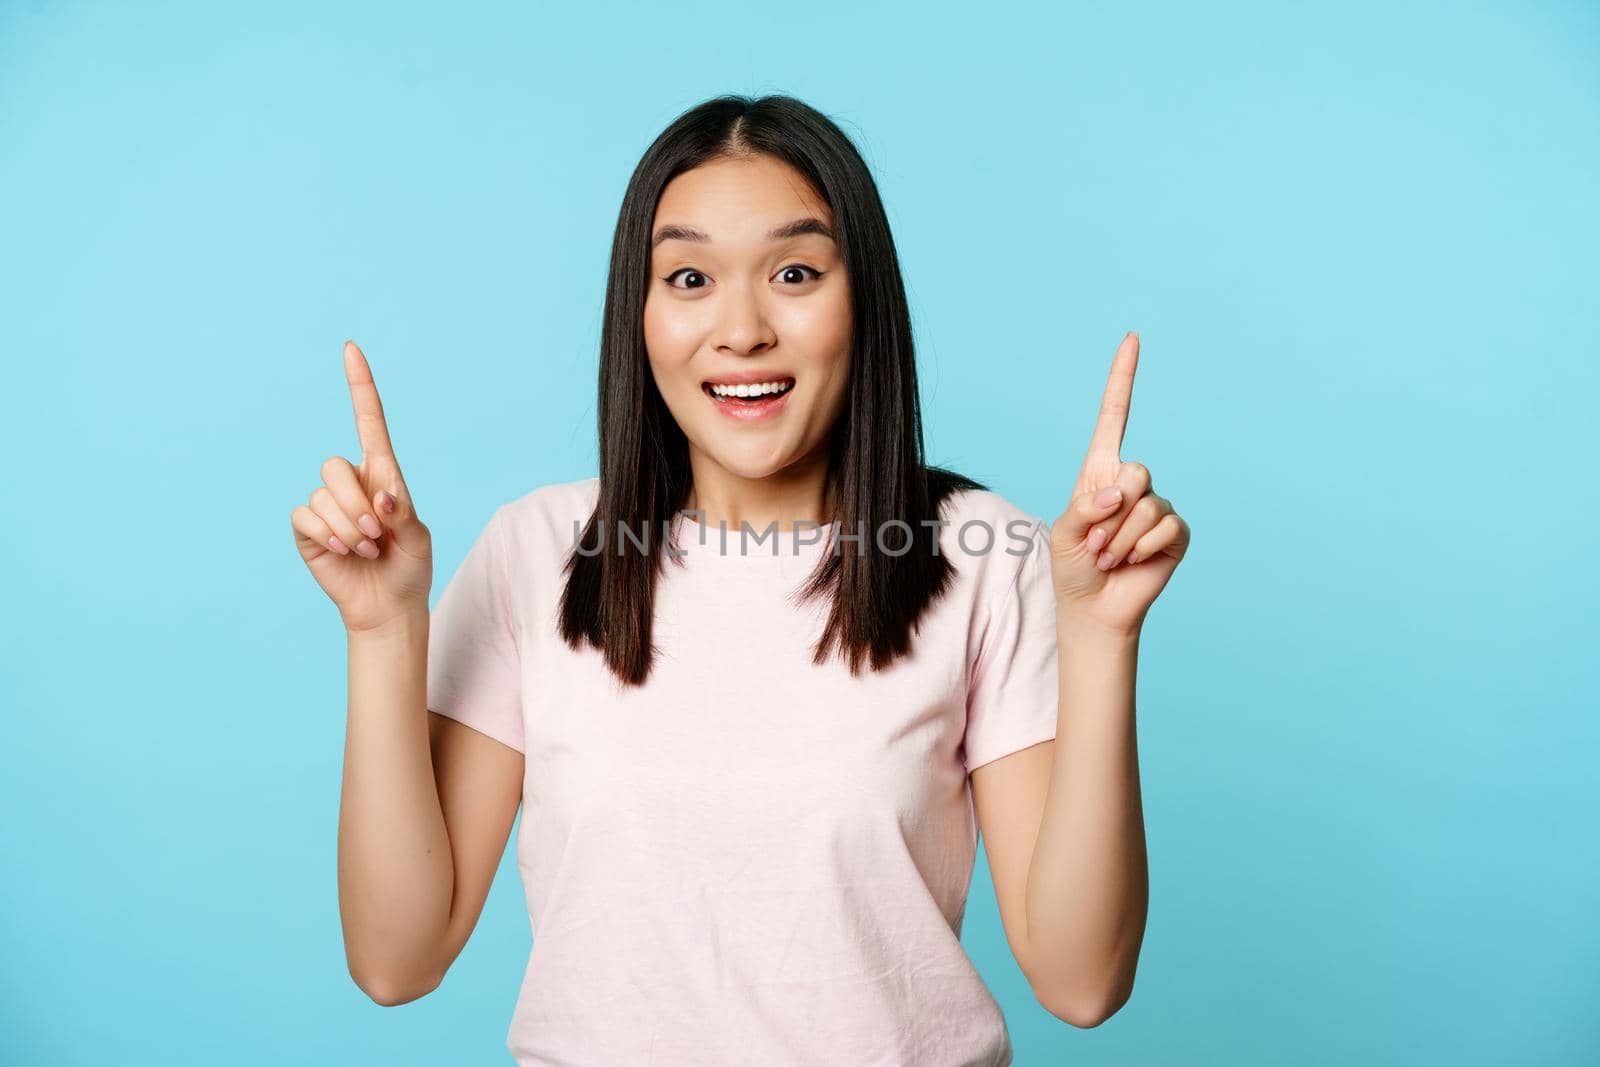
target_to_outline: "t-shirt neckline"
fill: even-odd
[[[672,528],[673,538],[685,559],[766,560],[774,562],[799,559],[814,560],[827,550],[840,526],[838,520],[822,523],[800,521],[781,531],[770,524],[763,528],[746,523],[738,526],[724,523],[707,524],[692,514],[680,511],[675,516]]]

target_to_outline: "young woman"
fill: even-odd
[[[1115,356],[1097,427],[1066,510],[1049,526],[975,482],[925,463],[909,317],[892,237],[872,176],[847,137],[823,115],[790,97],[718,97],[681,115],[648,149],[627,188],[613,245],[600,364],[598,477],[541,487],[497,508],[430,613],[431,543],[396,461],[367,361],[353,343],[344,348],[363,460],[328,459],[321,486],[291,516],[301,554],[348,628],[349,720],[339,831],[340,904],[351,976],[379,1004],[402,1004],[434,989],[468,940],[521,804],[516,850],[535,940],[506,1044],[519,1064],[1008,1064],[1013,1054],[1004,1018],[958,942],[980,828],[1009,945],[1044,1008],[1076,1026],[1096,1026],[1130,996],[1148,896],[1134,733],[1134,672],[1142,619],[1183,555],[1189,532],[1141,465],[1118,458],[1138,349],[1130,333]]]

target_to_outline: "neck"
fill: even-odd
[[[832,521],[836,503],[827,486],[827,450],[823,449],[772,474],[757,478],[745,478],[726,469],[698,450],[690,448],[690,460],[693,483],[683,510],[704,512],[702,520],[707,526],[737,529],[745,522],[758,531],[776,523],[779,531],[788,532],[796,522],[823,524]]]

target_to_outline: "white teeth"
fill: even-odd
[[[787,391],[794,385],[792,381],[729,385],[710,385],[710,391],[718,397],[753,397],[771,394],[777,395]]]

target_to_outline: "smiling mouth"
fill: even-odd
[[[791,377],[780,377],[769,382],[732,386],[714,385],[708,382],[702,384],[702,390],[718,403],[736,406],[756,408],[773,402],[791,392],[797,382]]]

